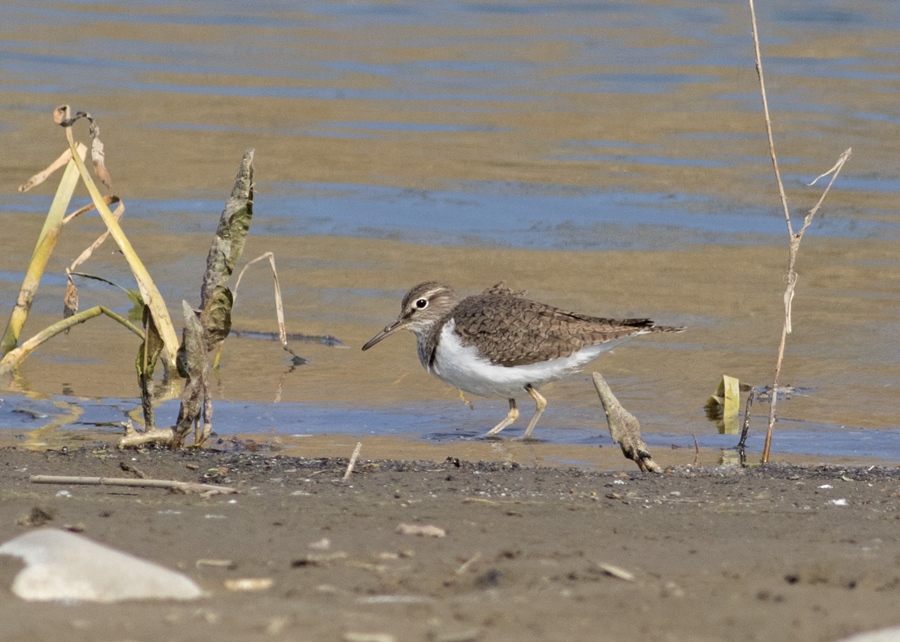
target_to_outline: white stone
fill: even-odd
[[[123,600],[162,599],[186,600],[201,597],[204,592],[188,577],[158,565],[94,542],[83,536],[55,529],[40,529],[26,533],[7,542],[0,546],[0,554],[18,557],[24,560],[26,567],[14,578],[12,590],[15,595],[28,601],[88,601],[109,603]]]
[[[900,627],[892,627],[858,634],[844,639],[839,642],[900,642]]]

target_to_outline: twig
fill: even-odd
[[[699,444],[695,434],[692,433],[692,436],[695,448],[695,457],[693,463],[694,468],[699,466],[700,450]]]
[[[814,183],[823,176],[831,174],[831,180],[817,203],[807,214],[799,231],[794,233],[787,199],[777,160],[765,86],[761,57],[754,0],[748,0],[750,9],[756,68],[759,82],[770,155],[779,192],[789,239],[789,256],[786,279],[787,285],[784,294],[785,317],[778,352],[772,388],[774,392],[771,399],[768,425],[761,462],[765,465],[769,460],[771,442],[776,416],[776,406],[778,385],[782,367],[787,336],[792,330],[791,318],[792,304],[798,276],[795,270],[796,257],[802,237],[820,207],[841,169],[851,153],[850,147],[842,154],[834,166],[827,172],[813,181]]]
[[[251,265],[264,260],[268,260],[273,273],[276,314],[279,331],[279,339],[284,350],[291,354],[296,359],[301,358],[292,350],[287,341],[287,336],[284,318],[284,310],[281,290],[276,267],[274,253],[267,252],[262,255],[250,261],[243,267],[239,273],[233,289],[233,300],[236,304],[238,289],[245,272]],[[220,344],[214,361],[213,367],[217,369],[222,350],[222,344]]]
[[[172,444],[175,438],[174,430],[170,427],[164,428],[151,428],[146,425],[144,431],[138,431],[130,420],[123,422],[124,434],[117,444],[117,449],[131,448],[151,443],[168,446]],[[146,400],[149,402],[149,395]]]
[[[362,448],[362,442],[358,442],[353,452],[349,461],[348,466],[345,473],[343,477],[343,481],[348,480],[352,473]]]
[[[80,265],[88,260],[96,249],[100,247],[109,235],[109,230],[107,229],[70,264],[69,271],[75,271]],[[117,196],[105,197],[109,202],[109,205],[116,204],[116,209],[112,211],[112,216],[119,222],[125,210],[125,206]],[[95,205],[92,203],[76,211],[66,217],[63,222],[67,223],[74,218],[90,210],[95,209]]]
[[[751,408],[756,394],[754,390],[751,389],[748,396],[745,408],[745,414],[739,441],[737,448],[739,456],[740,465],[743,466],[746,464],[746,441],[749,433]]]
[[[184,492],[193,492],[213,494],[232,494],[240,492],[231,487],[181,481],[157,479],[143,479],[73,476],[39,475],[33,475],[28,479],[33,483],[84,485],[101,485],[164,488]]]
[[[67,148],[63,153],[46,168],[33,176],[23,184],[19,185],[17,189],[20,192],[25,192],[42,183],[57,170],[68,164],[72,156],[72,150]],[[87,150],[80,142],[77,149],[84,156]]]
[[[479,560],[481,556],[481,552],[477,552],[462,564],[456,571],[456,575],[462,575],[470,568],[472,564]]]
[[[774,145],[774,140],[765,87],[755,9],[754,0],[749,0],[755,56],[756,69],[759,81],[769,149],[787,227],[789,235],[793,236],[789,208],[786,195],[781,177]]]
[[[596,562],[597,565],[603,573],[611,577],[631,582],[635,581],[635,577],[633,573],[622,568],[611,564]]]

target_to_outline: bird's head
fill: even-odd
[[[457,304],[458,298],[452,287],[433,281],[421,283],[412,288],[404,297],[401,304],[401,312],[397,319],[369,340],[361,349],[365,351],[397,331],[405,328],[419,336],[423,336]]]

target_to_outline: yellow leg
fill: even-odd
[[[490,437],[496,435],[517,420],[519,416],[519,412],[516,406],[515,399],[511,398],[509,401],[509,411],[506,418],[499,423],[484,435],[486,437]]]
[[[530,384],[525,387],[525,389],[534,400],[536,404],[536,410],[523,436],[524,441],[530,439],[533,431],[547,405],[547,400],[534,389]]]

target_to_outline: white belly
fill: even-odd
[[[451,319],[443,328],[432,366],[425,365],[429,372],[449,384],[469,393],[486,397],[514,398],[528,395],[524,387],[529,384],[536,388],[545,383],[557,380],[578,372],[600,354],[614,347],[618,341],[587,347],[569,356],[527,365],[510,367],[492,364],[489,360],[479,356],[476,347],[462,345],[453,331],[455,325]]]

